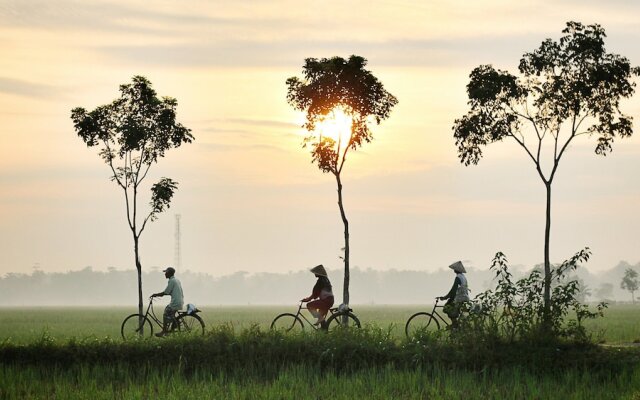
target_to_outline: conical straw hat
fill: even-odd
[[[323,265],[321,264],[309,270],[314,274],[326,277],[328,276],[326,271]]]
[[[453,269],[456,273],[466,273],[464,266],[461,261],[457,261],[449,266],[449,268]]]

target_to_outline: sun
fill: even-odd
[[[317,123],[314,133],[320,136],[331,138],[337,142],[340,140],[343,146],[347,144],[351,136],[352,121],[352,117],[345,113],[342,109],[337,108],[332,111],[321,121]]]

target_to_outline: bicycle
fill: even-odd
[[[336,330],[355,327],[360,329],[361,325],[359,319],[353,313],[351,308],[341,310],[340,307],[332,308],[329,310],[331,314],[324,324],[319,327],[310,321],[301,311],[308,308],[303,307],[304,302],[301,301],[296,314],[288,313],[284,313],[277,316],[271,323],[270,329],[275,330],[281,330],[287,332],[293,331],[296,332],[302,332],[304,328],[303,320],[315,330],[335,331]]]
[[[152,320],[162,330],[163,324],[162,320],[156,316],[153,307],[153,297],[150,297],[147,309],[144,315],[138,313],[132,314],[125,318],[121,326],[121,334],[124,340],[139,338],[147,338],[153,336],[153,327]],[[169,334],[179,333],[185,335],[204,335],[205,329],[205,324],[201,317],[197,313],[201,311],[193,306],[193,310],[183,311],[178,311],[169,329]]]
[[[439,319],[447,328],[451,325],[441,314],[437,312],[437,308],[444,308],[444,305],[438,305],[440,298],[436,296],[436,301],[432,310],[431,313],[427,312],[419,312],[412,315],[407,321],[405,327],[405,333],[407,337],[412,337],[417,332],[424,331],[431,329],[440,330],[440,324]]]

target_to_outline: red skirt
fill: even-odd
[[[324,299],[321,299],[308,302],[307,307],[309,309],[317,309],[323,313],[327,313],[334,303],[334,299],[333,295],[328,297]]]

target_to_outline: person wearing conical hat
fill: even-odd
[[[460,314],[461,307],[464,302],[469,301],[469,292],[467,280],[465,275],[466,271],[461,261],[457,261],[449,266],[456,275],[452,288],[447,295],[439,297],[440,300],[447,300],[443,309],[443,310],[450,318],[452,322],[452,328],[456,328],[458,324],[458,318]]]
[[[329,310],[334,305],[334,297],[332,291],[332,286],[330,282],[326,271],[323,265],[318,265],[310,270],[316,276],[317,281],[312,290],[312,294],[300,301],[304,302],[308,302],[307,307],[309,311],[317,320],[316,325],[324,326],[325,318]]]

